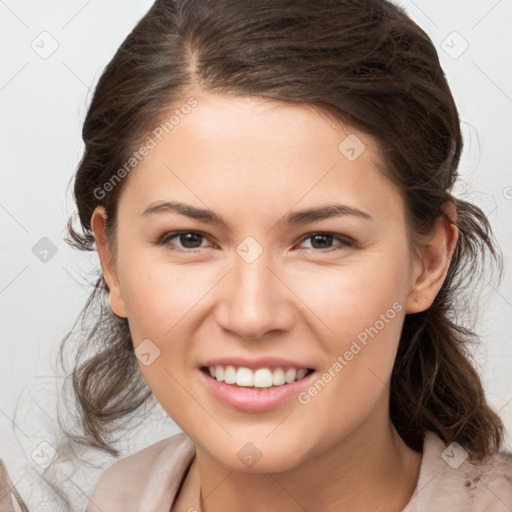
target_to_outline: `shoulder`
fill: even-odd
[[[134,510],[167,510],[175,495],[185,473],[192,461],[195,453],[193,442],[183,432],[160,441],[133,454],[115,462],[104,471],[95,487],[89,503],[86,512],[98,512],[106,510],[110,512]]]
[[[471,462],[466,451],[459,445],[454,443],[448,446],[435,434],[427,431],[424,442],[423,455],[417,487],[409,503],[404,512],[429,512],[435,510],[463,510],[467,512],[479,511],[494,512],[510,512],[512,508],[512,453],[500,452],[480,461]]]

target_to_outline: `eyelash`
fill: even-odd
[[[334,233],[326,232],[312,232],[300,238],[299,243],[300,245],[305,241],[318,235],[329,236],[341,243],[339,245],[325,249],[306,248],[316,251],[325,253],[348,247],[354,247],[355,243],[347,237],[343,237]],[[166,233],[157,241],[158,245],[162,246],[170,243],[170,240],[184,234],[188,234],[192,233],[198,235],[208,238],[208,234],[198,231],[192,231],[183,230],[179,231],[174,231]],[[182,249],[170,248],[173,250],[189,253],[194,253],[200,251],[202,247],[196,248],[186,248]]]

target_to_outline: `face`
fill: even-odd
[[[414,310],[414,286],[421,270],[410,256],[403,203],[396,187],[374,168],[380,154],[371,136],[332,120],[314,108],[206,93],[196,93],[197,105],[160,141],[153,135],[155,145],[130,175],[118,202],[117,251],[115,262],[109,267],[102,252],[102,267],[111,291],[110,304],[116,314],[127,317],[142,373],[158,401],[180,428],[203,450],[224,465],[246,471],[277,471],[291,468],[347,439],[366,423],[387,421],[388,384],[405,314]],[[257,389],[215,383],[204,367],[213,362],[233,363],[233,367],[314,369],[300,381]],[[257,465],[250,469],[239,455],[242,448],[262,455]],[[96,211],[93,226],[101,247],[102,216]],[[211,217],[186,215],[194,209],[207,210]],[[162,203],[184,204],[181,213]],[[317,213],[297,215],[301,212],[320,209]]]

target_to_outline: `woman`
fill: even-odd
[[[486,250],[497,257],[488,220],[479,208],[452,196],[462,145],[458,113],[431,40],[401,9],[386,1],[189,0],[157,1],[124,42],[99,80],[83,129],[85,153],[75,177],[75,196],[83,234],[69,226],[73,242],[82,249],[97,250],[103,271],[85,312],[107,292],[111,316],[101,315],[83,345],[94,353],[78,364],[72,376],[86,436],[93,445],[116,454],[110,443],[113,422],[134,412],[152,394],[183,432],[112,464],[99,479],[86,511],[127,510],[169,511],[350,510],[367,511],[510,510],[512,506],[512,456],[500,451],[504,425],[487,404],[480,380],[465,351],[473,333],[455,322],[458,296]]]

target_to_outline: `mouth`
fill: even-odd
[[[203,366],[199,369],[211,379],[218,382],[222,382],[235,388],[264,389],[276,388],[302,380],[312,374],[315,370],[311,368],[296,368],[276,367],[272,368],[268,367],[253,369],[245,367],[236,367],[232,365],[217,365],[215,366]]]

